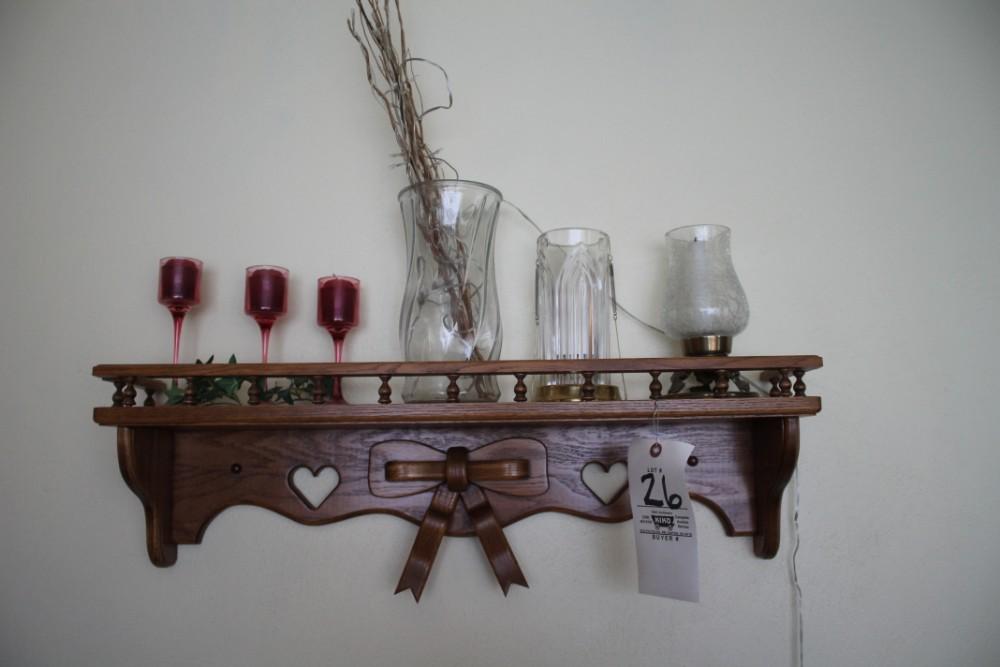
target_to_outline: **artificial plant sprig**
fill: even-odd
[[[196,405],[209,405],[244,404],[239,394],[244,385],[251,385],[252,379],[244,377],[220,376],[214,377],[194,377],[194,400]],[[286,385],[276,384],[260,392],[259,399],[265,403],[284,403],[290,405],[301,401],[312,400],[314,385],[313,378],[303,377],[291,377]],[[185,389],[172,383],[165,391],[167,405],[178,405],[184,402]],[[328,396],[332,389],[332,378],[324,378],[324,390]],[[206,361],[196,360],[196,365],[212,364],[214,360],[213,354]],[[228,364],[238,364],[235,354],[228,358]],[[262,380],[257,381],[263,384]]]

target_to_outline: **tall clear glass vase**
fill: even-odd
[[[502,340],[502,330],[494,271],[493,245],[497,218],[502,196],[496,189],[480,183],[457,180],[437,180],[414,185],[400,192],[399,199],[406,234],[408,271],[400,318],[400,338],[406,361],[478,361],[499,359]],[[448,377],[406,377],[402,397],[405,402],[443,402],[448,400]],[[465,402],[486,402],[499,400],[500,391],[495,377],[459,377],[459,400]]]

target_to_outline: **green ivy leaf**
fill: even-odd
[[[242,404],[239,393],[244,384],[250,384],[251,380],[247,378],[220,375],[216,377],[198,377],[194,379],[194,395],[196,403],[200,405],[225,403]],[[280,383],[280,379],[274,379],[265,391],[263,378],[256,379],[261,390],[259,399],[264,403],[280,403],[291,405],[303,401],[311,401],[315,387],[312,377],[299,376],[287,378],[287,383]],[[166,391],[166,401],[169,406],[183,403],[185,392],[183,388],[171,385]],[[328,377],[323,379],[322,389],[327,396],[332,392],[333,378]],[[206,360],[195,359],[195,365],[205,365],[214,363],[214,354]],[[227,364],[238,364],[236,354],[230,354]]]
[[[168,405],[177,405],[181,403],[183,399],[184,392],[185,391],[178,386],[172,384],[165,390],[166,401]]]

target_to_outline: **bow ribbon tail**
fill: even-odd
[[[513,583],[527,588],[528,584],[488,500],[482,490],[478,486],[471,485],[460,495],[485,553],[505,596]]]
[[[447,530],[452,515],[458,503],[459,494],[449,490],[443,484],[436,489],[431,502],[423,519],[396,589],[396,594],[409,589],[417,603],[419,601],[441,542]]]

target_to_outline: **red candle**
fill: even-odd
[[[359,320],[359,299],[360,281],[354,278],[343,276],[330,276],[319,279],[317,314],[317,321],[319,325],[325,328],[336,338],[343,338],[349,330],[357,325]]]
[[[159,294],[159,302],[172,310],[186,310],[200,302],[200,290],[202,262],[198,259],[175,257],[161,259],[160,267]]]
[[[288,271],[282,267],[270,266],[257,266],[247,268],[245,296],[245,312],[257,319],[276,319],[287,312],[287,291]]]

